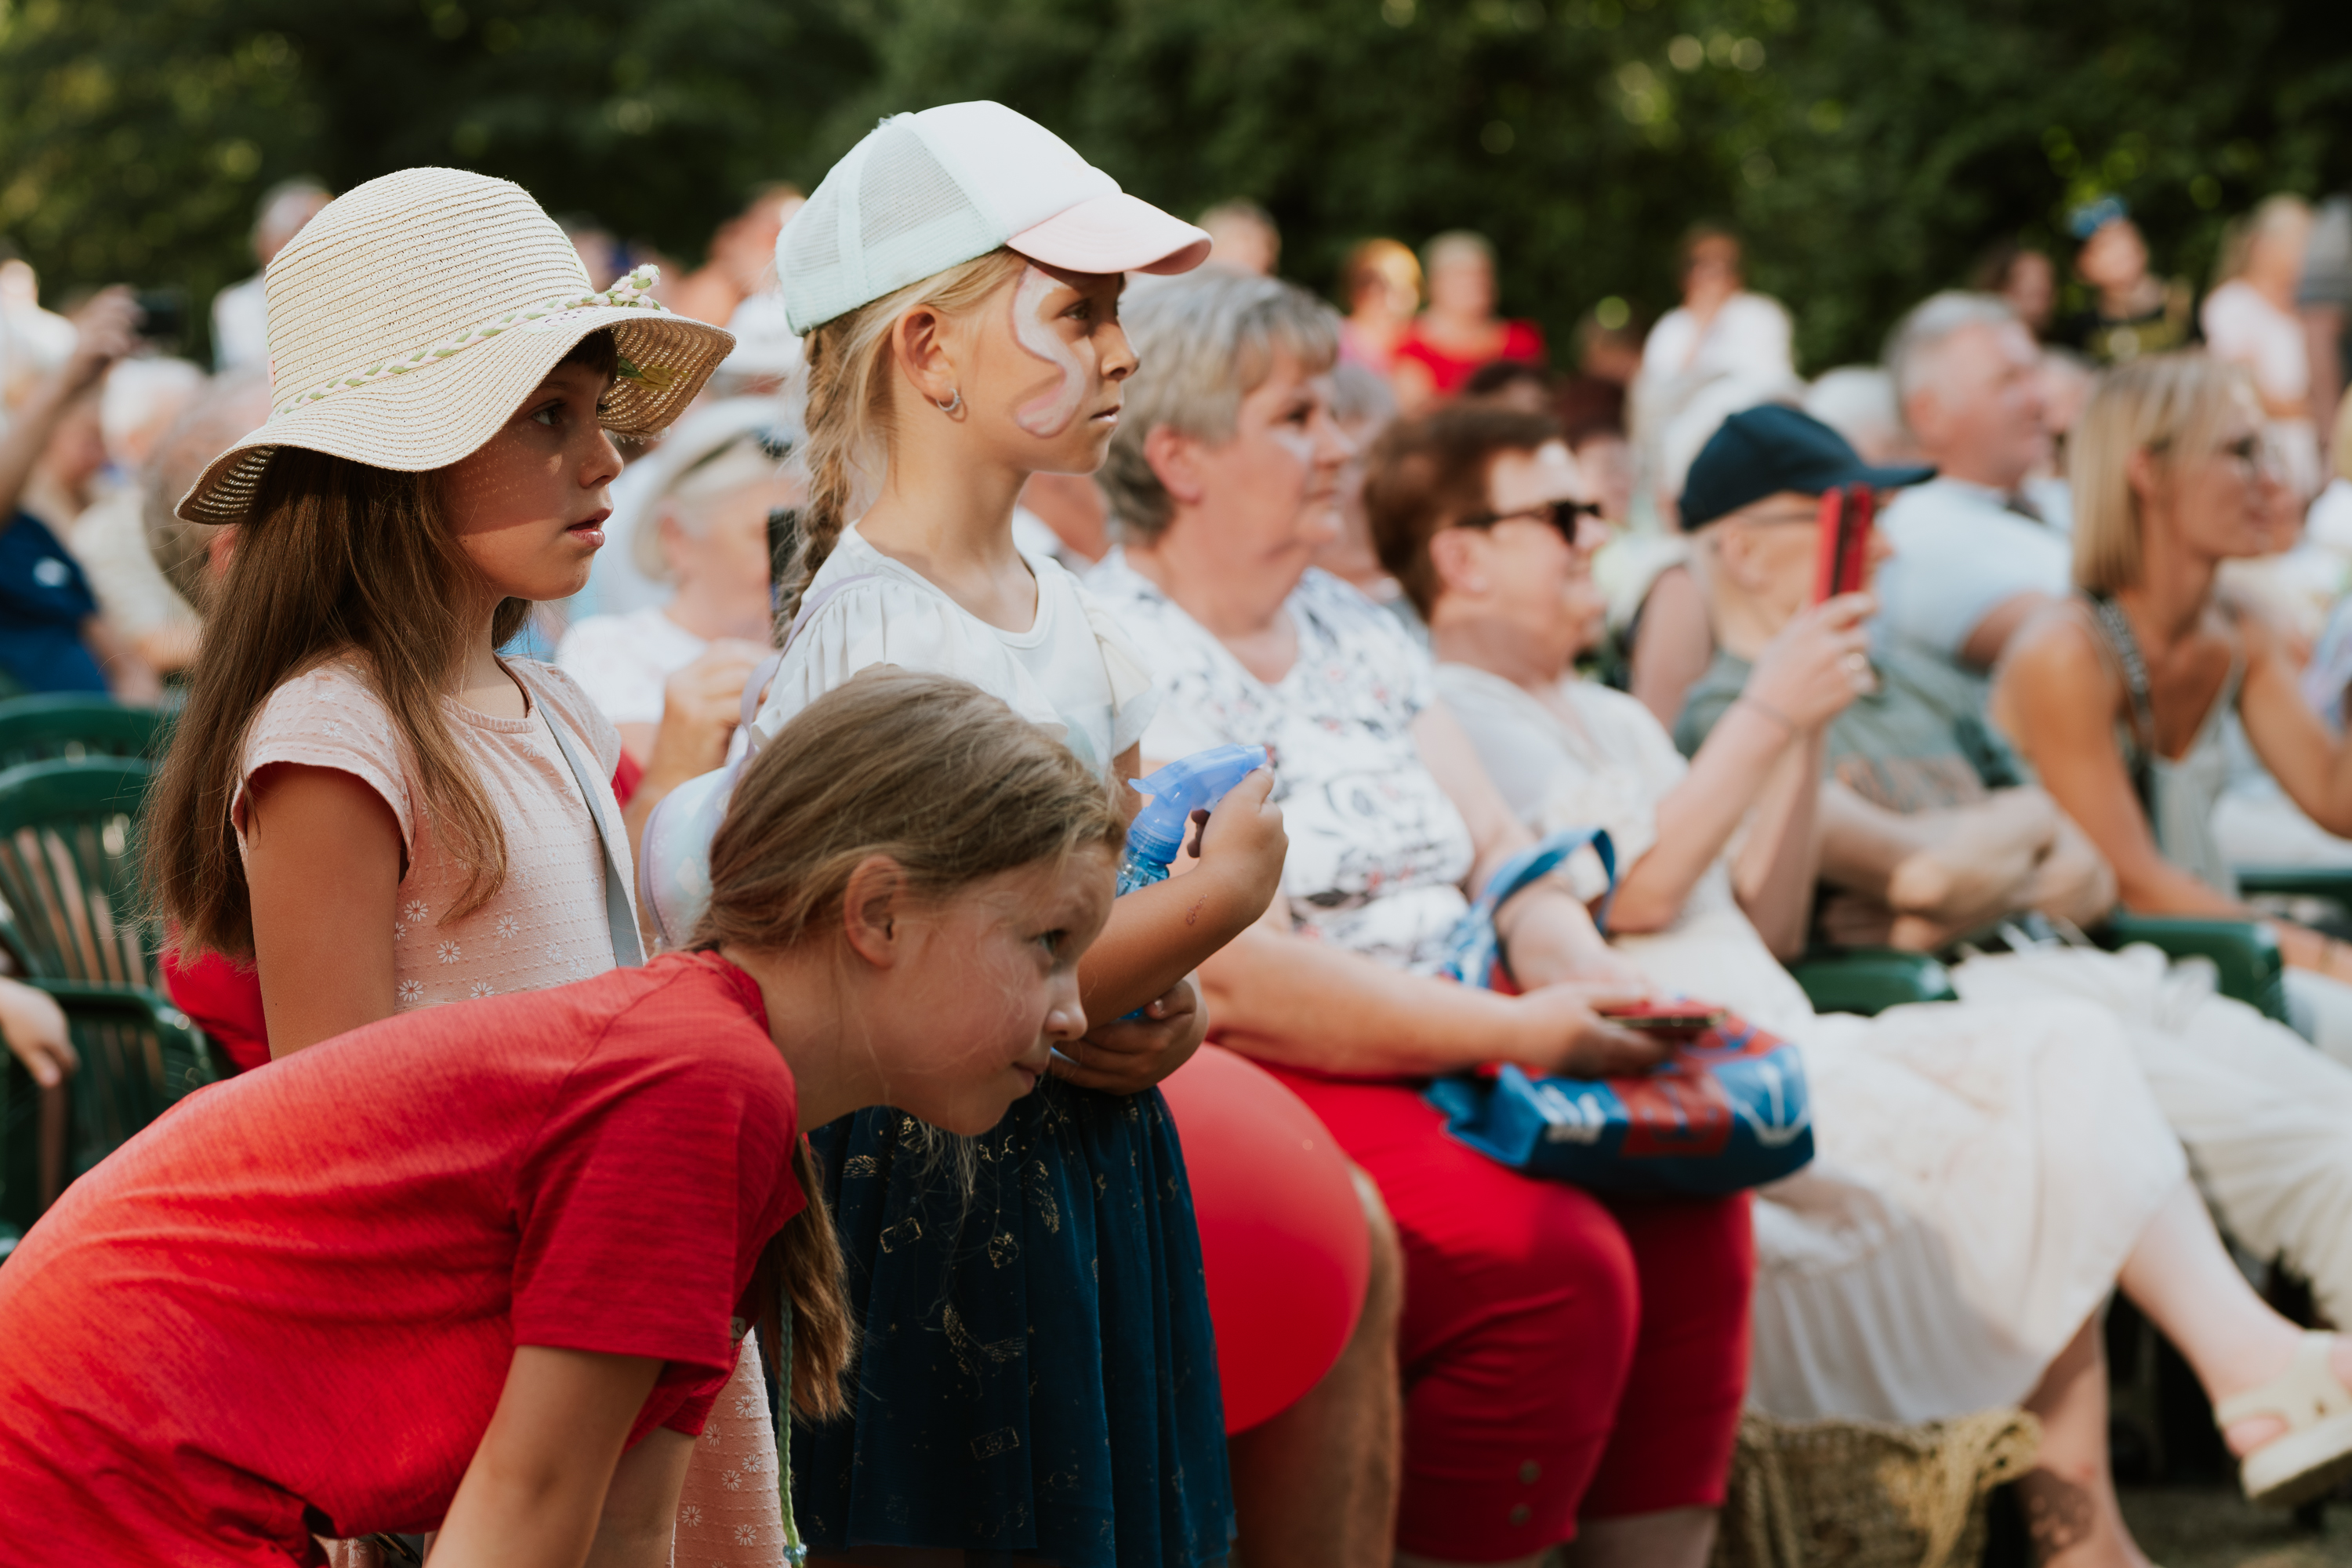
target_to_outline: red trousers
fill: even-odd
[[[1412,1083],[1331,1079],[1275,1068],[1379,1185],[1402,1237],[1406,1271],[1401,1350],[1405,1388],[1404,1474],[1396,1545],[1405,1552],[1457,1562],[1501,1562],[1534,1554],[1575,1535],[1576,1521],[1720,1504],[1744,1395],[1754,1254],[1748,1200],[1608,1199],[1564,1184],[1520,1175],[1451,1138]]]

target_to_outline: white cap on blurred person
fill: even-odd
[[[1052,132],[1001,104],[980,100],[889,117],[840,160],[779,237],[778,268],[791,330],[801,334],[892,292],[1003,247],[1049,266],[1084,273],[1188,271],[1207,258],[1209,234],[1129,195]]]

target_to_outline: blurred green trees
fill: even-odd
[[[1560,347],[1577,314],[1606,296],[1654,311],[1672,302],[1671,246],[1695,219],[1729,220],[1749,237],[1753,280],[1795,309],[1807,367],[1872,356],[1888,321],[1924,290],[1959,280],[1982,247],[2005,237],[2053,247],[2070,202],[2109,188],[2131,200],[2165,268],[2204,280],[2223,217],[2277,188],[2316,194],[2352,183],[2352,10],[2336,0],[2221,5],[2183,0],[0,0],[0,228],[58,289],[116,279],[184,285],[198,299],[251,268],[245,238],[256,195],[276,178],[312,172],[338,188],[410,163],[453,163],[521,180],[554,212],[584,212],[685,260],[759,180],[813,180],[882,112],[966,97],[997,97],[1050,123],[1135,191],[1184,213],[1235,194],[1266,204],[1285,228],[1286,273],[1328,289],[1347,246],[1372,233],[1418,241],[1444,226],[1483,228],[1502,251],[1506,308],[1542,318]]]

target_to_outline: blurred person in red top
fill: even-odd
[[[1437,398],[1455,395],[1480,367],[1501,360],[1544,363],[1547,350],[1539,326],[1531,321],[1496,317],[1497,289],[1493,247],[1483,236],[1463,229],[1440,234],[1430,241],[1425,251],[1429,308],[1419,316],[1397,350],[1392,381],[1401,411],[1409,415]]]
[[[1108,915],[1121,820],[1094,774],[1055,740],[964,681],[894,670],[865,673],[814,703],[749,767],[710,850],[711,901],[688,950],[554,990],[496,996],[382,1020],[190,1097],[67,1191],[0,1273],[0,1525],[15,1564],[321,1563],[316,1539],[439,1528],[436,1563],[666,1568],[686,1472],[751,1325],[791,1310],[791,1403],[810,1417],[841,1412],[852,1338],[840,1257],[798,1129],[886,1101],[950,1132],[983,1131],[1086,1030],[1075,968]],[[953,744],[973,765],[944,777],[925,763]]]

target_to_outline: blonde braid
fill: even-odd
[[[778,584],[775,637],[780,644],[810,584],[837,543],[842,531],[872,502],[887,468],[889,444],[898,437],[891,395],[891,340],[898,322],[908,310],[927,305],[950,316],[971,310],[1015,278],[1028,263],[1018,254],[1000,248],[915,283],[814,328],[805,340],[807,379],[804,456],[809,476],[809,500],[803,510],[793,562]]]

